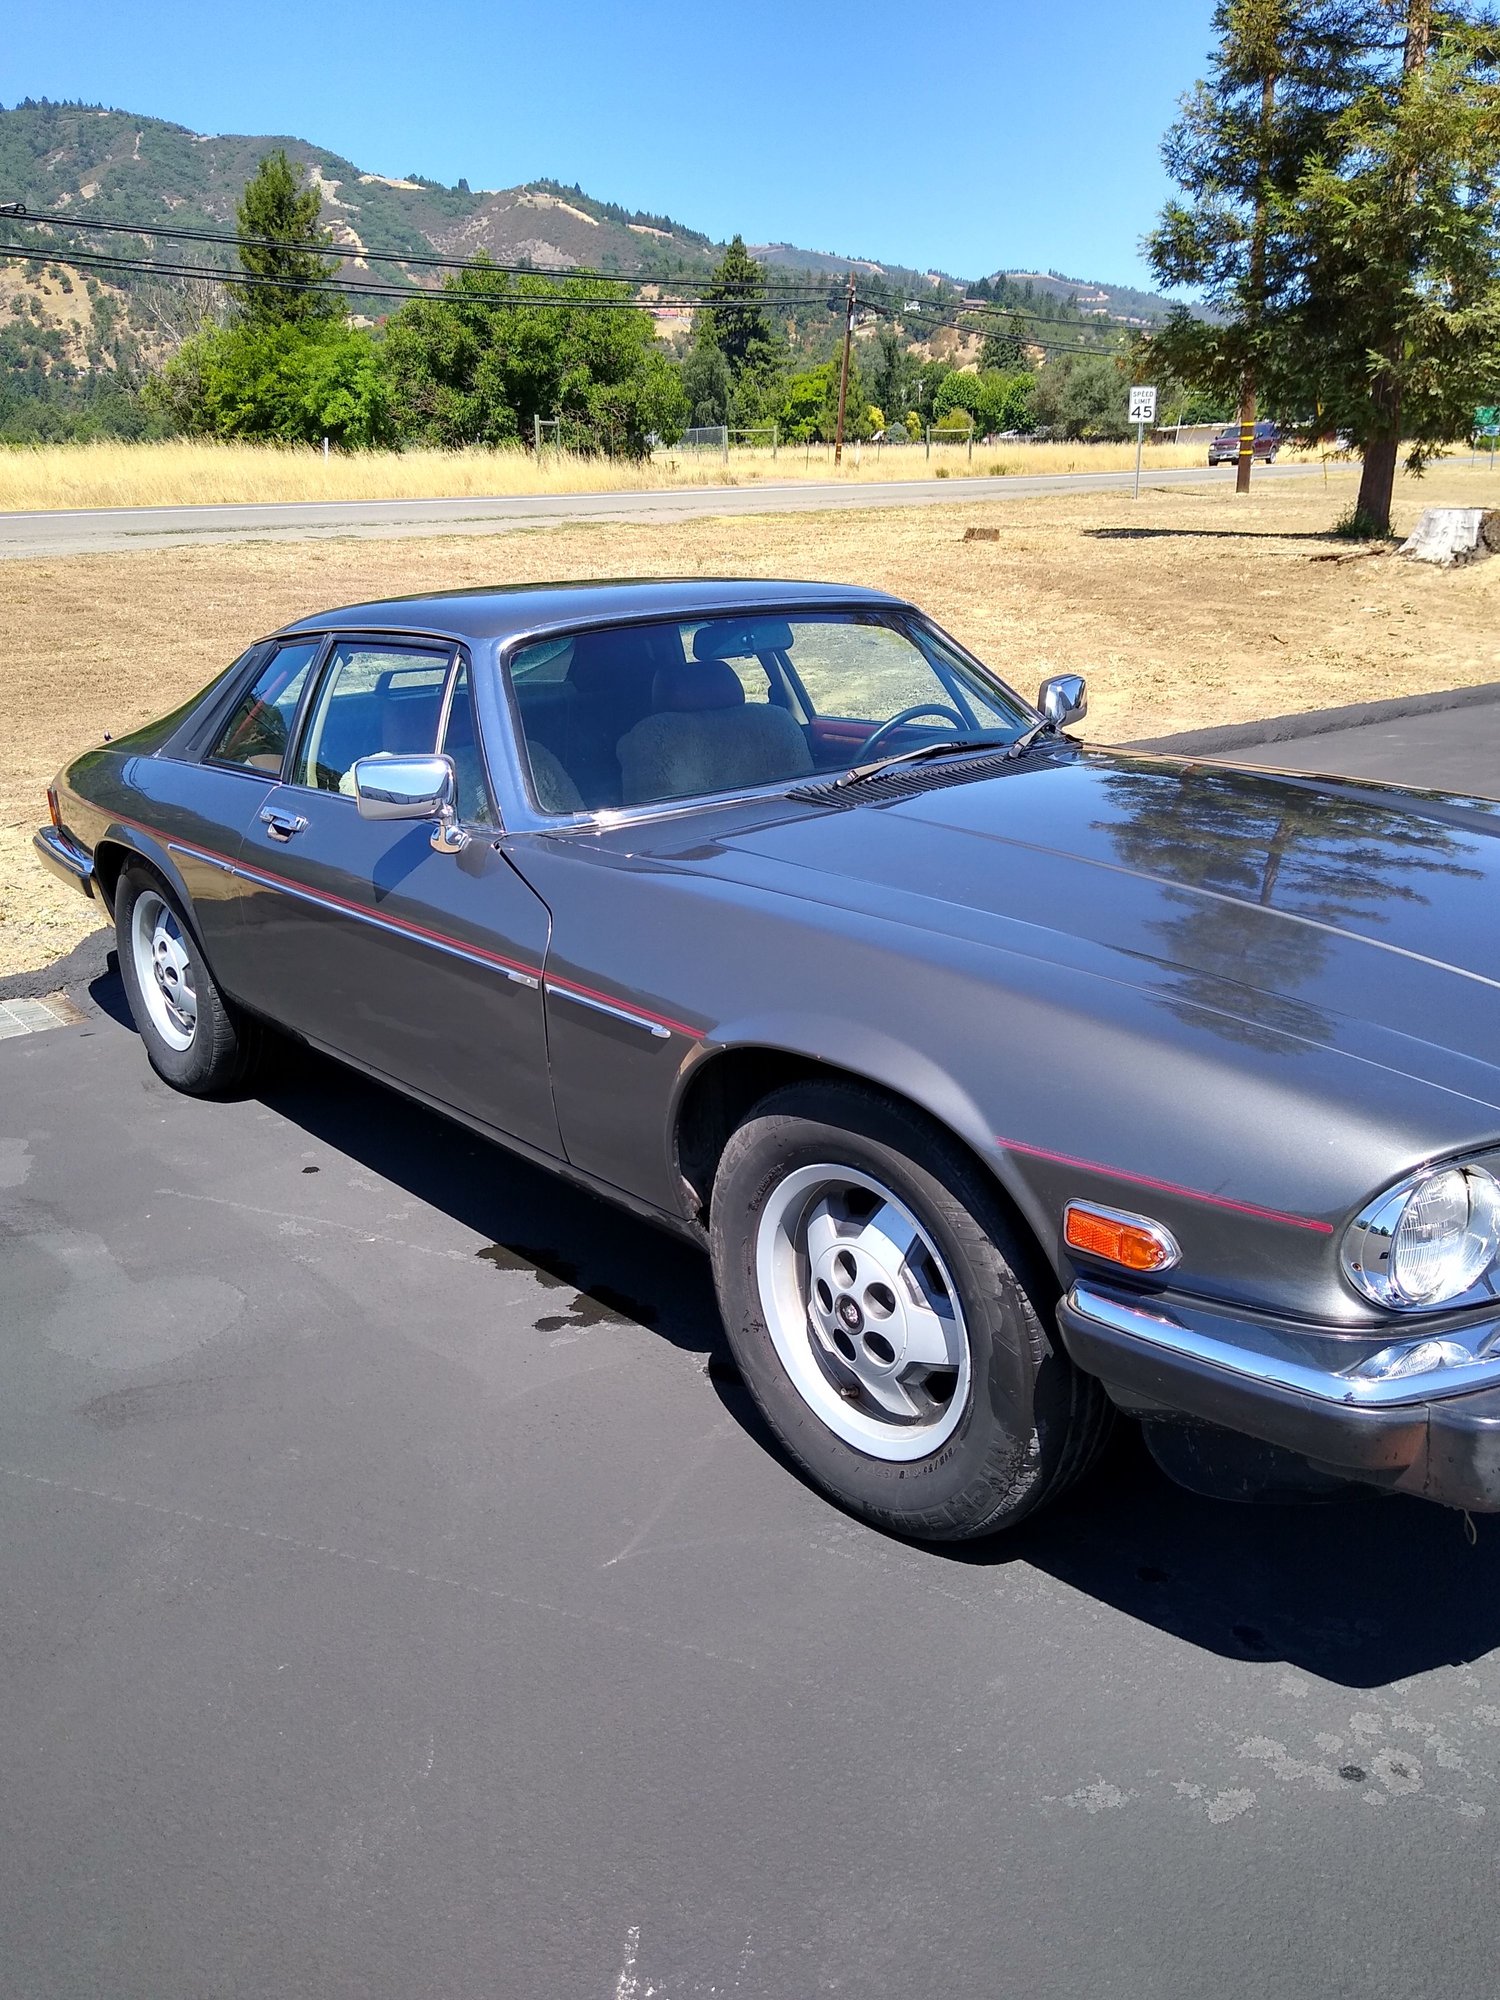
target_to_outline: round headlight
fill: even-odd
[[[1416,1174],[1373,1201],[1349,1227],[1343,1246],[1344,1267],[1355,1285],[1378,1304],[1400,1308],[1428,1308],[1458,1300],[1471,1291],[1491,1267],[1500,1248],[1500,1184],[1481,1167],[1448,1168]]]

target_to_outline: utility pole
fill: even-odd
[[[855,275],[852,268],[848,277],[846,297],[846,321],[842,354],[834,459],[836,469],[841,463],[845,424],[846,406],[856,299]]]
[[[1264,305],[1268,195],[1275,85],[1275,46],[1268,46],[1265,52],[1266,69],[1262,82],[1260,126],[1261,149],[1260,170],[1250,254],[1250,296],[1252,337],[1258,328]],[[1242,388],[1239,445],[1236,472],[1236,494],[1249,494],[1257,414],[1257,395],[1253,357],[1246,367]]]

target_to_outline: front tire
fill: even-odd
[[[714,1181],[710,1222],[714,1272],[726,1329],[741,1371],[765,1418],[791,1457],[841,1505],[882,1527],[921,1539],[960,1541],[1009,1527],[1057,1495],[1091,1463],[1107,1432],[1111,1409],[1098,1383],[1074,1370],[1049,1328],[1055,1287],[980,1167],[916,1111],[858,1085],[796,1085],[768,1096],[731,1137]]]
[[[156,874],[142,866],[131,866],[120,876],[115,902],[119,967],[133,1018],[153,1068],[171,1086],[190,1095],[209,1095],[240,1087],[248,1080],[262,1056],[262,1033],[259,1024],[242,1014],[221,994],[176,898]]]

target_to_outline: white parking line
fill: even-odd
[[[0,1002],[0,1040],[39,1032],[78,1022],[84,1017],[63,994],[57,994],[38,999],[20,998]]]

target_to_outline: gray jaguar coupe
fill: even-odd
[[[1118,1410],[1139,1421],[1159,1462],[1194,1489],[1250,1497],[1365,1484],[1475,1510],[1500,1508],[1500,807],[1478,800],[1091,749],[1063,732],[1085,709],[1080,679],[1049,680],[1033,708],[905,601],[841,586],[699,580],[494,589],[362,605],[307,618],[256,644],[201,695],[155,724],[84,754],[57,779],[38,853],[112,915],[124,983],[149,1060],[171,1085],[204,1095],[244,1086],[276,1026],[709,1247],[726,1329],[745,1379],[786,1452],[845,1507],[911,1536],[961,1539],[1012,1525],[1083,1473]]]

